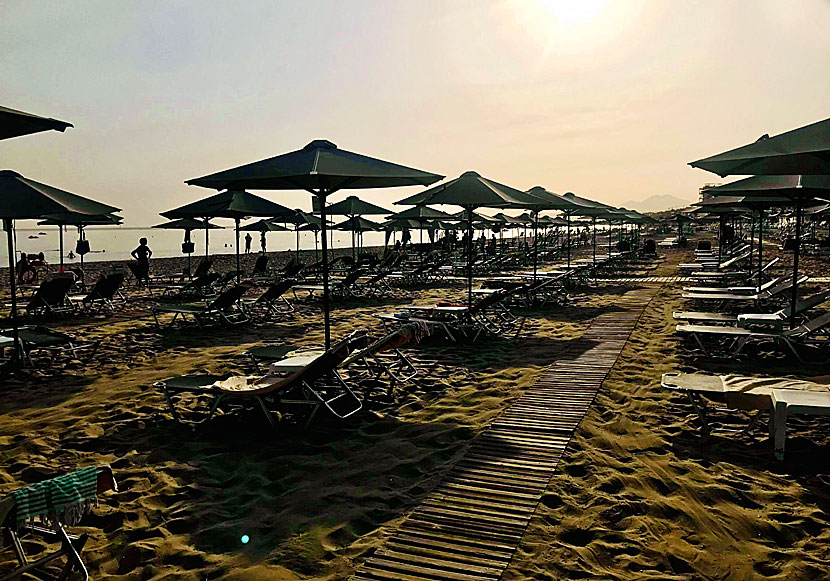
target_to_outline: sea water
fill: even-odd
[[[183,256],[181,246],[184,239],[184,231],[157,229],[143,227],[100,226],[84,228],[85,236],[89,242],[90,251],[84,258],[85,262],[96,261],[131,261],[130,252],[137,247],[140,238],[146,237],[154,258]],[[15,228],[16,251],[31,254],[44,253],[47,264],[59,263],[59,230],[56,226],[26,227]],[[233,254],[235,250],[235,235],[232,227],[209,231],[209,254]],[[286,232],[267,232],[266,237],[266,248],[268,252],[294,250],[297,246],[297,236],[294,231]],[[67,227],[64,232],[63,252],[65,265],[80,262],[75,250],[78,233],[75,227]],[[330,231],[331,248],[352,248],[352,236],[350,232]],[[191,239],[195,245],[194,256],[205,255],[205,230],[191,231]],[[366,232],[363,236],[363,246],[384,246],[385,232]],[[315,250],[315,237],[313,232],[299,232],[299,246],[301,250]],[[8,264],[6,241],[6,233],[2,232],[3,239],[0,243],[0,268]],[[260,248],[260,232],[252,232],[251,252],[258,252]],[[240,252],[245,253],[245,231],[240,231]],[[412,232],[412,241],[419,242],[419,233]],[[396,239],[400,239],[400,233],[396,233],[394,238],[390,238],[390,244]],[[71,250],[75,258],[68,258]]]

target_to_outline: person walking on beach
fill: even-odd
[[[252,237],[250,233],[246,233],[245,240],[245,254],[249,254],[251,250]]]
[[[137,266],[136,270],[137,278],[142,279],[149,279],[149,260],[152,255],[152,250],[147,246],[148,240],[142,237],[139,241],[139,246],[131,252],[131,256],[137,260]]]

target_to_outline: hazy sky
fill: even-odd
[[[73,122],[75,129],[0,141],[0,168],[12,168],[27,176],[122,208],[128,225],[149,225],[163,220],[156,214],[213,192],[184,185],[184,180],[297,149],[316,137],[329,139],[343,148],[452,177],[470,169],[519,189],[542,185],[554,192],[570,191],[613,204],[663,193],[691,199],[702,184],[717,177],[688,167],[687,162],[830,116],[830,0],[716,0],[702,1],[500,0],[258,1],[60,2],[0,0],[0,104]],[[306,193],[262,192],[264,196],[292,207],[311,208]],[[386,205],[416,190],[409,188],[364,193],[364,198]]]

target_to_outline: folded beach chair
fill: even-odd
[[[673,319],[706,324],[719,324],[736,325],[740,327],[766,326],[782,328],[790,315],[790,307],[786,306],[773,313],[757,313],[735,314],[712,312],[683,311],[673,313]],[[804,298],[799,299],[796,303],[796,314],[801,314],[822,304],[830,299],[830,290],[826,290]]]
[[[243,295],[249,290],[249,286],[242,284],[231,287],[212,299],[206,301],[202,304],[157,304],[152,307],[152,313],[157,327],[162,328],[158,319],[158,313],[171,313],[175,315],[168,325],[172,325],[180,315],[184,319],[189,316],[201,327],[205,324],[213,321],[217,321],[229,324],[241,324],[249,321],[250,319],[241,301]]]
[[[67,579],[74,573],[78,573],[80,579],[87,580],[89,576],[80,554],[88,538],[87,534],[76,536],[68,533],[64,527],[78,524],[96,501],[98,495],[117,488],[111,469],[107,466],[83,469],[19,489],[0,499],[0,537],[6,539],[20,566],[0,577],[0,581],[22,578],[25,573],[33,573],[38,570],[40,579],[47,574],[43,569],[65,558],[65,563],[56,578],[60,580]],[[37,537],[51,544],[57,543],[61,547],[32,561],[24,551],[24,544],[30,537]]]
[[[336,371],[349,355],[354,338],[350,336],[335,344],[327,351],[307,356],[302,356],[281,360],[282,368],[292,370],[284,377],[274,374],[244,377],[240,376],[193,375],[176,377],[153,384],[162,391],[171,413],[176,421],[196,425],[210,420],[221,407],[256,407],[262,410],[272,428],[277,428],[277,421],[271,410],[277,409],[291,413],[298,409],[305,415],[305,426],[309,424],[322,406],[338,418],[345,419],[362,409],[362,401]],[[209,407],[201,420],[191,420],[190,416],[199,412],[191,412],[186,418],[174,404],[186,395],[210,399]]]
[[[757,272],[749,272],[745,270],[729,270],[725,271],[700,271],[690,274],[693,278],[702,282],[721,282],[739,279],[749,280],[757,276]],[[761,268],[761,273],[763,274],[780,261],[780,257],[775,257]]]
[[[793,280],[789,277],[785,280],[776,282],[772,287],[765,288],[758,292],[742,294],[734,293],[686,293],[682,294],[682,298],[691,300],[720,302],[720,304],[740,302],[758,302],[768,300],[779,295],[793,287]],[[809,276],[804,275],[798,280],[798,284],[801,285],[809,280]]]
[[[692,335],[699,346],[707,356],[720,352],[730,355],[738,355],[750,341],[770,341],[785,345],[803,363],[812,363],[804,359],[800,349],[806,346],[820,347],[830,357],[827,338],[822,339],[818,336],[830,327],[830,313],[825,313],[793,329],[756,331],[744,328],[719,325],[703,325],[681,324],[677,325],[676,329],[678,333],[687,333]],[[714,350],[703,341],[704,337],[723,340],[726,344],[719,350]]]
[[[757,411],[751,422],[739,433],[747,433],[755,424],[762,413],[770,412],[769,433],[774,443],[775,456],[780,460],[784,458],[787,416],[794,414],[830,415],[830,386],[813,382],[783,378],[762,378],[731,376],[711,376],[700,374],[668,373],[663,375],[661,383],[663,387],[683,393],[688,397],[701,422],[701,431],[706,437],[712,433],[711,409],[703,399],[725,403],[728,410]]]
[[[82,299],[82,303],[86,308],[91,309],[97,307],[100,309],[107,309],[111,312],[115,312],[115,306],[114,301],[118,298],[122,303],[126,303],[126,300],[120,291],[124,281],[124,272],[118,272],[105,275],[99,279],[88,294]]]
[[[266,314],[275,315],[284,314],[295,310],[293,306],[284,295],[298,282],[293,279],[284,279],[276,282],[271,283],[263,293],[255,299],[242,301],[246,310],[253,313],[263,310]]]
[[[70,299],[68,294],[73,284],[73,278],[60,276],[43,282],[36,291],[26,306],[26,313],[33,316],[59,314],[61,315],[74,312],[75,306]]]

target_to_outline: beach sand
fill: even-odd
[[[344,423],[322,418],[305,431],[289,424],[271,432],[261,414],[223,415],[197,432],[172,422],[153,381],[196,371],[250,373],[253,367],[240,353],[264,340],[296,348],[319,345],[323,338],[318,302],[308,302],[281,322],[196,332],[192,327],[157,332],[141,303],[111,318],[67,322],[57,327],[103,343],[90,363],[66,359],[5,382],[0,407],[0,493],[79,467],[107,463],[112,466],[122,491],[102,496],[100,506],[76,530],[90,533],[85,556],[94,579],[342,579],[348,577],[463,454],[468,443],[529,386],[557,355],[580,347],[580,337],[593,317],[613,307],[615,298],[632,285],[608,284],[574,293],[571,305],[526,311],[527,322],[519,340],[484,340],[468,346],[430,340],[407,349],[421,372],[416,383],[371,401],[367,412]],[[686,402],[659,389],[659,377],[664,371],[693,369],[680,355],[670,319],[678,289],[666,287],[650,305],[556,473],[505,578],[683,578],[693,571],[703,578],[778,574],[782,578],[808,578],[827,556],[827,466],[814,459],[824,452],[828,437],[820,422],[805,421],[811,432],[791,440],[786,462],[776,464],[763,438],[751,445],[726,439],[700,443]],[[399,292],[395,298],[337,303],[333,315],[334,338],[360,326],[381,333],[370,313],[408,303],[462,299],[462,286],[456,284],[429,290]],[[671,275],[682,253],[676,252],[650,275]],[[0,573],[12,565],[8,551],[0,556]]]

